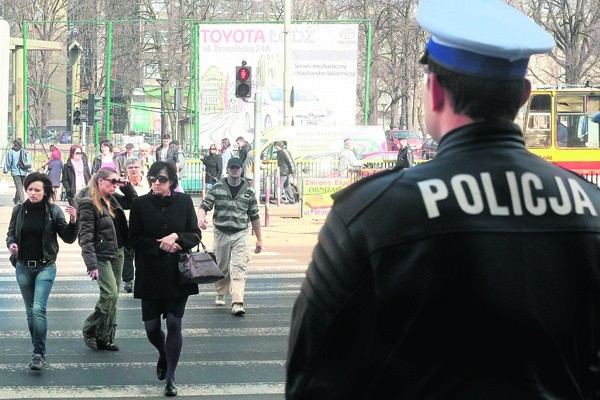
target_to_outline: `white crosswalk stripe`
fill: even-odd
[[[141,318],[140,301],[121,291],[116,341],[121,347],[121,352],[100,352],[87,349],[81,339],[81,326],[85,317],[92,311],[98,296],[97,286],[87,275],[78,244],[61,244],[57,264],[57,275],[48,305],[48,365],[39,380],[27,366],[31,343],[22,298],[15,277],[15,270],[8,260],[9,252],[0,248],[0,350],[4,356],[0,360],[0,399],[18,399],[163,398],[164,383],[155,378],[156,351],[148,342]],[[194,398],[213,396],[223,399],[282,399],[284,392],[286,346],[289,333],[289,316],[307,267],[303,262],[269,249],[258,254],[252,254],[248,267],[249,272],[245,295],[247,315],[243,318],[231,317],[228,307],[217,307],[213,304],[215,295],[212,285],[200,285],[200,295],[189,297],[183,327],[184,347],[177,371],[177,385],[179,397]]]

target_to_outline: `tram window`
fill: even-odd
[[[587,148],[600,149],[600,123],[595,123],[591,121],[593,114],[588,114],[587,119],[584,120],[586,124],[585,139],[585,145]]]
[[[561,113],[561,112],[565,113],[569,112],[570,113],[581,113],[585,112],[584,107],[584,101],[585,97],[581,95],[577,96],[573,95],[562,95],[557,97],[557,112]]]
[[[527,126],[524,135],[524,139],[527,147],[533,148],[542,147],[548,147],[550,143],[551,130],[550,123],[551,118],[549,113],[530,113],[528,117]]]
[[[535,112],[533,113],[542,112],[549,113],[551,109],[551,96],[548,94],[540,94],[538,95],[533,95],[530,100],[530,112]]]
[[[571,114],[566,115],[558,115],[556,138],[557,147],[568,148],[577,148],[588,147],[589,136],[588,127],[589,127],[588,116],[584,114],[575,115]]]

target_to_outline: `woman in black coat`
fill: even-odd
[[[209,154],[204,157],[202,161],[205,167],[205,174],[206,192],[209,191],[213,184],[217,182],[221,178],[222,172],[222,161],[221,156],[217,154],[217,144],[212,144],[209,149]]]
[[[136,199],[132,206],[130,214],[130,245],[135,251],[135,274],[134,297],[141,299],[142,315],[147,336],[152,345],[157,348],[159,355],[156,371],[158,380],[168,379],[165,389],[165,396],[175,396],[177,391],[174,385],[175,373],[182,347],[182,332],[181,325],[188,296],[199,293],[198,286],[194,284],[179,284],[179,253],[188,251],[198,245],[201,235],[192,199],[187,193],[174,192],[178,184],[177,173],[174,164],[157,161],[149,168],[148,175],[151,192]],[[167,333],[166,340],[161,325],[161,316],[166,319]]]

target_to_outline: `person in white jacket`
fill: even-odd
[[[344,140],[344,148],[341,153],[340,157],[339,166],[339,174],[340,178],[349,178],[349,171],[352,167],[354,169],[362,167],[361,161],[357,159],[352,141],[349,137]]]

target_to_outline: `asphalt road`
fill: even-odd
[[[274,217],[263,233],[265,250],[261,254],[251,256],[245,299],[246,317],[233,317],[227,307],[215,307],[213,285],[201,285],[201,294],[190,297],[183,322],[184,342],[176,379],[179,397],[222,399],[283,399],[287,342],[292,307],[321,224],[297,219]],[[62,245],[57,263],[58,273],[48,305],[49,331],[47,345],[47,368],[42,372],[31,371],[28,367],[32,351],[22,299],[4,245],[0,252],[0,399],[27,399],[140,398],[144,399],[163,398],[164,383],[157,380],[155,374],[157,352],[146,339],[141,318],[140,302],[122,291],[119,301],[118,327],[115,341],[122,349],[118,352],[93,351],[84,345],[81,335],[82,320],[92,311],[98,296],[97,284],[87,277],[78,245]],[[11,196],[3,194],[0,198],[0,232],[6,233],[11,211]],[[204,236],[208,248],[213,243],[210,228]]]

